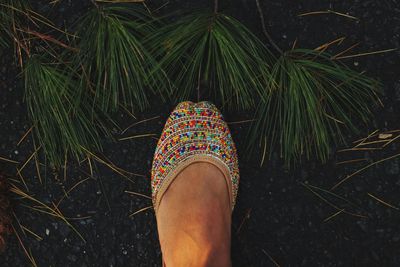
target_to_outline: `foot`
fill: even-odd
[[[189,102],[183,102],[173,111],[167,121],[155,152],[152,169],[152,176],[151,181],[153,202],[156,214],[162,253],[166,266],[230,266],[231,212],[235,204],[239,181],[239,173],[236,149],[228,127],[220,112],[213,104],[206,102],[195,103]]]
[[[167,266],[230,266],[231,211],[231,206],[229,200],[228,190],[225,179],[221,171],[213,165],[208,163],[194,163],[186,168],[177,176],[164,195],[160,204],[157,216],[158,231],[164,260]]]

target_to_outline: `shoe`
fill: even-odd
[[[226,181],[232,210],[234,208],[238,190],[239,180],[239,171],[237,154],[236,149],[227,124],[223,119],[221,112],[212,104],[208,102],[203,102],[195,103],[187,101],[181,103],[176,107],[167,120],[155,151],[151,174],[151,181],[153,205],[157,216],[157,211],[163,196],[178,174],[191,164],[199,162],[207,162],[216,166],[223,174]]]

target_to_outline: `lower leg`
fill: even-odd
[[[231,213],[231,207],[228,194],[227,184],[223,175],[218,168],[211,164],[207,163],[194,163],[181,172],[175,179],[163,196],[158,209],[157,220],[159,236],[164,260],[167,266],[222,266],[230,266]]]

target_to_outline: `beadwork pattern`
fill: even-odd
[[[238,189],[239,181],[239,172],[237,155],[235,146],[231,136],[230,131],[219,110],[213,104],[206,102],[195,103],[187,101],[179,104],[171,114],[166,123],[164,129],[158,142],[153,161],[151,177],[151,181],[153,204],[155,205],[158,193],[166,177],[172,171],[181,163],[197,155],[206,155],[216,159],[226,166],[229,171],[232,184],[232,191],[233,199],[232,208],[234,207]]]

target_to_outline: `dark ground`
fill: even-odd
[[[234,266],[275,266],[271,258],[282,266],[400,266],[400,211],[381,204],[366,194],[371,193],[400,208],[400,157],[363,171],[334,191],[355,204],[349,211],[367,216],[363,219],[342,213],[326,222],[323,221],[337,211],[304,187],[301,182],[329,189],[346,175],[362,167],[366,163],[335,166],[335,162],[364,156],[370,161],[400,153],[400,142],[395,142],[382,152],[343,155],[337,152],[327,164],[311,161],[304,162],[291,171],[285,171],[277,155],[260,169],[258,155],[245,155],[243,143],[249,124],[235,124],[230,127],[239,147],[241,182],[237,207],[233,214],[233,232],[232,257]],[[132,182],[98,163],[93,178],[79,185],[59,207],[67,217],[91,217],[72,222],[88,242],[83,243],[72,230],[60,221],[18,205],[15,211],[20,223],[42,237],[43,241],[36,241],[28,232],[26,238],[20,232],[26,246],[30,247],[38,266],[161,266],[154,211],[148,210],[129,218],[130,214],[151,204],[150,200],[123,192],[128,190],[150,195],[149,173],[156,140],[148,138],[112,143],[106,140],[104,154],[117,166],[146,177],[133,177]],[[348,37],[338,52],[355,43],[360,42],[354,53],[400,47],[400,2],[396,0],[369,0],[343,1],[312,0],[292,1],[286,0],[263,3],[263,8],[270,33],[282,48],[289,49],[296,38],[299,47],[313,48],[342,36]],[[24,162],[33,152],[31,136],[18,148],[17,143],[30,126],[23,100],[23,84],[17,77],[17,68],[11,65],[11,53],[6,53],[1,57],[0,76],[0,155]],[[377,129],[384,130],[400,129],[400,51],[379,55],[348,59],[348,64],[382,81],[384,85],[383,108],[376,109],[376,120],[358,134],[346,137],[349,143]],[[67,190],[79,181],[88,177],[89,169],[86,161],[79,166],[71,163],[66,171],[66,182],[63,171],[56,180],[51,172],[42,170],[43,186],[39,183],[33,161],[23,171],[30,194],[47,203],[59,200],[63,195],[63,189]],[[240,19],[262,38],[255,2],[242,0],[222,4],[222,9]],[[154,102],[154,108],[139,116],[138,121],[160,115],[160,118],[141,124],[129,131],[126,135],[149,133],[159,134],[167,115],[173,106]],[[62,1],[51,12],[58,22],[72,21],[85,10],[83,1]],[[0,266],[30,266],[16,238],[11,237],[7,251],[0,258]],[[329,9],[359,17],[359,21],[332,14],[297,17],[301,13]],[[164,11],[190,7],[192,1],[169,1]],[[251,114],[227,113],[228,122],[251,118]],[[122,129],[136,120],[124,114],[119,114]],[[343,200],[318,192],[341,208],[347,207]],[[15,165],[1,162],[0,167],[11,174],[15,173]],[[49,11],[39,2],[40,8],[46,15]],[[162,5],[158,3],[149,6],[156,7]]]

